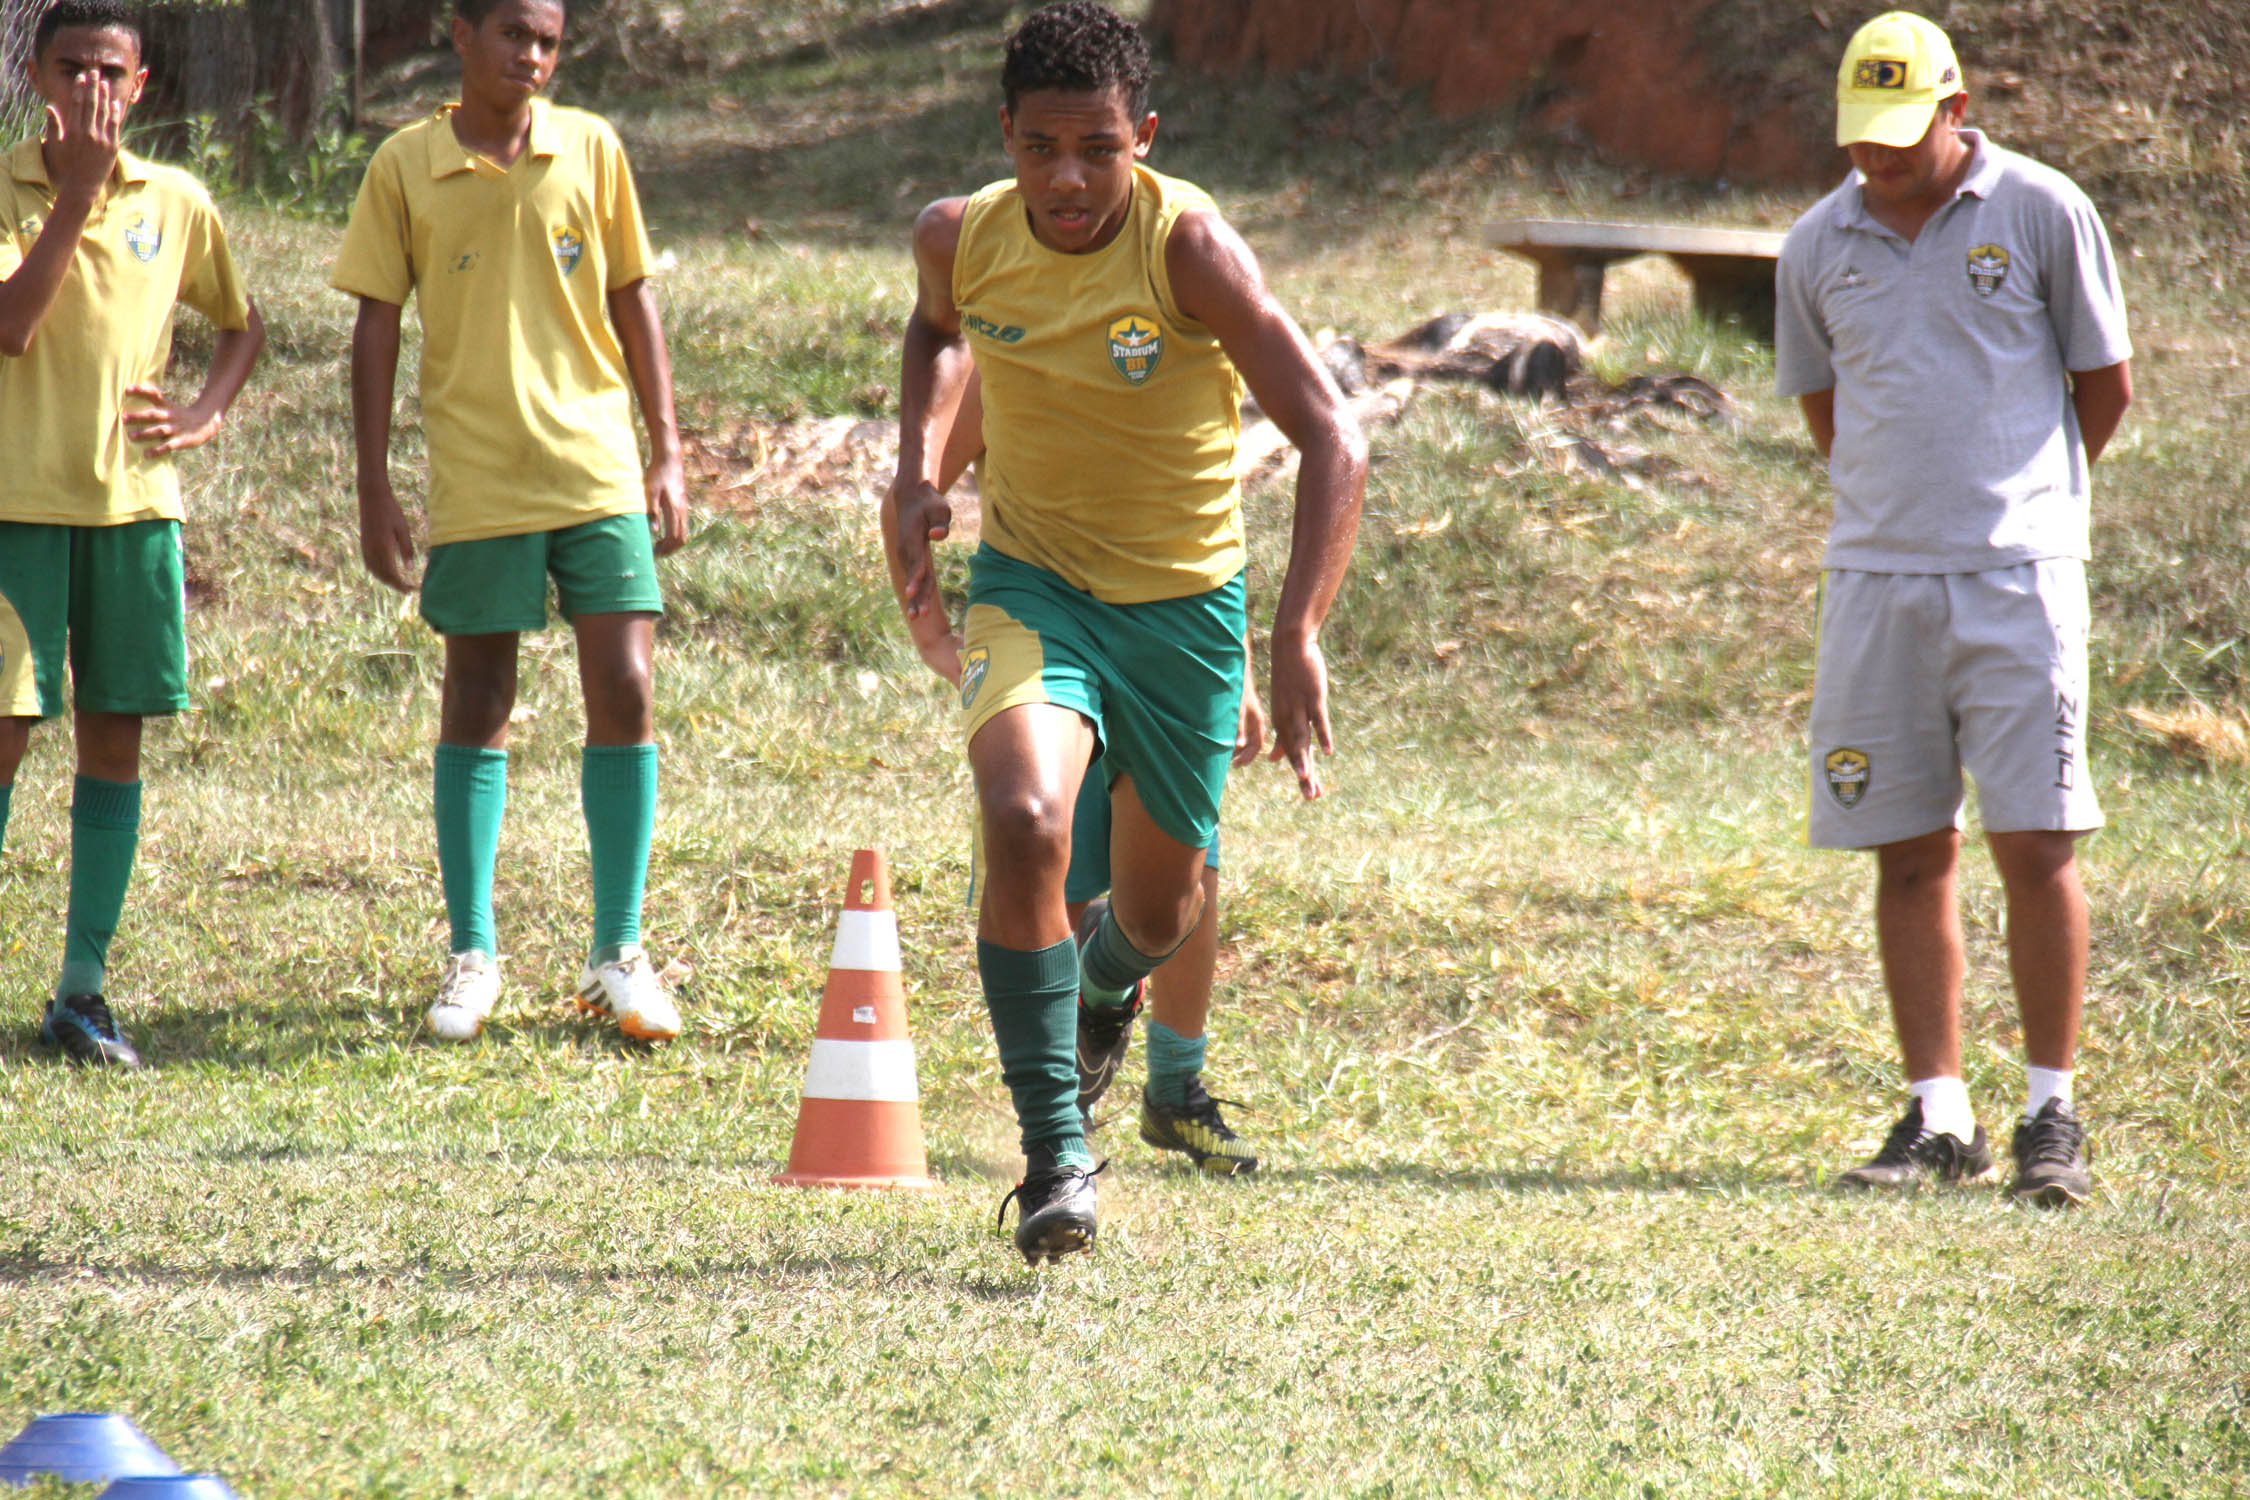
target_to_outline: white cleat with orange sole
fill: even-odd
[[[597,966],[589,964],[582,971],[576,1000],[581,1010],[606,1014],[613,1018],[626,1036],[649,1042],[671,1040],[679,1034],[681,1023],[678,1010],[641,946],[626,944],[614,960]]]
[[[450,955],[436,998],[426,1012],[426,1023],[430,1031],[441,1040],[456,1042],[469,1041],[478,1035],[496,1003],[500,987],[498,960],[476,949]]]

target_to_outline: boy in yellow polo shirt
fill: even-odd
[[[680,1018],[638,941],[657,782],[650,661],[661,601],[653,561],[685,540],[686,512],[667,352],[647,275],[651,258],[627,159],[605,121],[540,99],[557,61],[565,16],[560,0],[457,0],[451,33],[463,64],[460,102],[390,137],[372,158],[331,283],[360,299],[351,360],[363,559],[378,580],[408,593],[415,536],[388,478],[388,455],[403,303],[418,298],[424,337],[419,381],[428,455],[428,558],[420,584],[422,616],[445,637],[446,661],[434,782],[437,840],[453,950],[426,1021],[439,1038],[464,1041],[479,1032],[500,990],[491,890],[505,790],[507,728],[515,697],[518,633],[545,627],[549,575],[576,636],[587,717],[581,789],[592,854],[595,914],[589,954],[577,984],[581,1006],[611,1015],[626,1034],[650,1042],[676,1036]],[[644,467],[632,426],[637,401],[653,454]]]
[[[187,706],[180,490],[170,455],[208,442],[254,365],[264,338],[207,192],[187,175],[120,150],[123,122],[146,82],[138,23],[123,0],[55,0],[35,24],[30,75],[46,107],[43,136],[17,145],[0,168],[0,834],[34,723],[62,713],[65,660],[71,682],[77,771],[72,800],[71,874],[62,971],[40,1033],[74,1059],[133,1068],[141,1059],[116,1025],[106,998],[106,962],[138,846],[142,720]],[[175,303],[190,305],[219,329],[204,387],[192,401],[177,404],[163,390]]]

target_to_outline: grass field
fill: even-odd
[[[360,572],[350,493],[343,300],[322,288],[337,229],[238,200],[228,213],[273,331],[269,358],[224,442],[189,463],[196,709],[151,737],[141,871],[113,957],[116,1003],[156,1068],[125,1078],[65,1070],[31,1040],[65,902],[67,731],[43,731],[16,791],[0,897],[0,1429],[51,1409],[125,1410],[181,1460],[255,1498],[1047,1493],[1650,1496],[2228,1496],[2250,1491],[2250,785],[2242,757],[2250,589],[2245,288],[2203,270],[2244,231],[2220,220],[2125,244],[2141,400],[2097,479],[2095,770],[2113,825],[2085,846],[2096,942],[2080,1093],[2094,1130],[2099,1198],[2071,1217],[2013,1211],[1986,1189],[1870,1203],[1824,1186],[1888,1127],[1900,1087],[1873,957],[1866,863],[1802,847],[1800,761],[1825,484],[1761,347],[1685,316],[1685,285],[1645,265],[1620,271],[1604,371],[1695,370],[1734,396],[1731,420],[1606,435],[1655,455],[1634,488],[1558,468],[1552,414],[1469,391],[1435,392],[1378,434],[1360,555],[1329,635],[1341,745],[1319,806],[1262,766],[1231,789],[1214,1080],[1268,1156],[1253,1182],[1202,1181],[1109,1124],[1100,1253],[1027,1273],[991,1219],[1017,1164],[970,959],[965,777],[949,703],[894,623],[871,516],[858,495],[729,490],[673,566],[659,669],[664,786],[649,904],[651,948],[690,965],[682,1041],[652,1054],[573,1017],[565,1001],[587,922],[575,675],[566,636],[528,641],[498,902],[511,991],[480,1043],[443,1049],[417,1030],[445,941],[426,798],[439,653],[418,620]],[[851,41],[852,6],[805,7],[845,40],[695,53],[694,86],[603,91],[643,167],[688,422],[887,411],[910,283],[903,231],[921,200],[993,176],[988,26]],[[1306,325],[1382,337],[1443,309],[1529,305],[1529,273],[1477,249],[1476,225],[1505,211],[1601,212],[1645,184],[1486,123],[1431,125],[1376,86],[1286,82],[1161,97],[1160,165],[1213,185]],[[776,1188],[851,850],[889,851],[937,1193],[869,1198]],[[1969,864],[1971,1092],[1999,1135],[2021,1087],[1996,888],[1980,855]],[[1780,225],[1808,198],[1657,185],[1634,213]],[[1254,613],[1271,611],[1289,497],[1252,494]],[[445,87],[435,74],[394,84],[399,111]]]

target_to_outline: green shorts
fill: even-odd
[[[1065,902],[1074,905],[1094,900],[1108,892],[1112,883],[1109,853],[1112,818],[1110,787],[1112,776],[1105,758],[1095,759],[1082,782],[1073,815],[1070,857],[1065,884]],[[1220,866],[1220,842],[1216,831],[1206,851],[1205,866],[1216,871]]]
[[[152,520],[109,526],[0,522],[0,716],[53,717],[65,711],[63,683],[67,658],[72,703],[81,711],[150,716],[175,714],[188,707],[183,554],[179,521]]]
[[[1240,575],[1216,589],[1187,597],[1123,605],[1106,604],[1046,571],[981,545],[972,558],[963,651],[962,699],[968,738],[999,712],[1027,703],[1050,703],[1073,709],[1091,721],[1108,778],[1129,775],[1157,827],[1190,848],[1209,848],[1216,836],[1221,798],[1238,726],[1243,671],[1244,585]]]
[[[443,636],[535,632],[548,624],[548,580],[551,575],[559,609],[565,620],[592,614],[664,612],[647,516],[639,511],[555,530],[443,544],[430,548],[420,593],[420,611],[425,621]]]

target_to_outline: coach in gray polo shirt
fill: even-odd
[[[1877,1155],[1838,1180],[1873,1189],[1984,1176],[1994,1160],[1963,1083],[1960,1004],[1964,959],[1955,892],[1966,767],[2007,897],[2009,961],[2026,1041],[2026,1104],[2013,1136],[2017,1198],[2074,1205],[2089,1193],[2084,1135],[2070,1091],[2089,947],[2086,906],[2074,859],[2075,839],[2102,823],[2085,756],[2090,469],[2131,401],[2124,309],[2109,244],[2095,209],[2068,178],[1967,131],[1962,72],[1944,32],[1921,17],[1894,11],[1859,29],[1839,72],[1838,137],[1857,170],[1792,227],[1778,265],[1777,380],[1780,393],[1799,397],[1814,441],[1828,458],[1837,503],[1826,555],[1810,751],[1813,843],[1876,850],[1878,945],[1912,1099]]]

